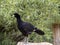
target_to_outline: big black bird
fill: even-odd
[[[32,23],[26,22],[25,22],[22,20],[21,19],[20,15],[18,13],[14,13],[15,18],[17,19],[17,23],[18,25],[17,26],[18,28],[25,37],[29,37],[27,36],[33,32],[35,32],[40,35],[44,35],[44,32],[31,24]]]

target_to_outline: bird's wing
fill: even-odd
[[[24,30],[28,32],[32,32],[34,28],[34,26],[32,24],[25,22],[23,23],[22,24],[23,31]]]

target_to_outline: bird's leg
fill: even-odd
[[[25,37],[24,40],[24,44],[27,45],[28,45],[28,37]]]
[[[28,45],[28,37],[26,37],[26,41]]]

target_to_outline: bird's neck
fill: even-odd
[[[21,20],[21,18],[17,18],[17,23],[20,24],[24,21]]]

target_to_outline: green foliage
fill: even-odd
[[[17,23],[16,20],[13,15],[14,12],[18,12],[21,16],[22,20],[32,23],[32,24],[45,32],[45,35],[44,36],[40,36],[35,33],[33,33],[30,35],[29,36],[29,41],[32,42],[40,42],[45,41],[52,42],[53,40],[52,36],[51,25],[54,23],[60,23],[60,13],[59,15],[60,8],[57,7],[60,6],[60,0],[0,0],[0,44],[3,45],[14,45],[15,42],[13,41],[15,37],[16,37],[21,34],[18,29],[17,27]]]

